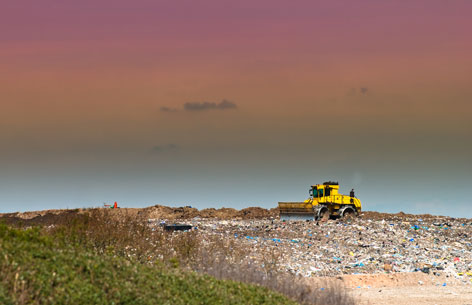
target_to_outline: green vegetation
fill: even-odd
[[[0,224],[0,272],[2,276],[0,283],[0,304],[7,304],[296,304],[283,296],[264,287],[226,280],[218,280],[210,276],[170,267],[158,260],[154,263],[141,263],[135,259],[129,259],[112,251],[97,252],[79,242],[73,242],[60,234],[50,234],[39,228],[17,229]]]

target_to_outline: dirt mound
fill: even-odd
[[[7,217],[12,217],[20,219],[27,220],[33,219],[39,217],[43,217],[49,214],[50,215],[59,215],[64,213],[68,213],[72,211],[76,212],[80,210],[78,209],[71,210],[63,209],[59,209],[53,210],[55,209],[51,210],[33,211],[24,212],[21,212],[4,214],[0,214],[0,216]]]
[[[274,217],[278,217],[278,208],[276,208],[268,210],[263,208],[257,207],[251,207],[249,208],[245,208],[238,212],[239,216],[243,219],[257,219]]]
[[[447,218],[449,217],[441,216],[436,216],[429,214],[408,214],[403,212],[395,213],[384,213],[372,211],[364,211],[360,213],[360,217],[365,219],[378,220],[389,220],[394,221],[412,219],[430,219]]]
[[[199,216],[199,212],[198,209],[190,207],[179,207],[175,208],[159,205],[142,209],[142,214],[151,219],[186,219],[193,218]]]
[[[198,217],[204,219],[220,219],[224,220],[235,219],[257,219],[278,218],[278,208],[266,209],[258,207],[251,207],[240,210],[229,208],[221,208],[219,209],[211,208],[200,210],[189,206],[183,207],[171,207],[159,205],[155,205],[147,208],[130,208],[108,209],[103,209],[119,219],[123,219],[126,217],[139,217],[145,219],[156,219],[179,220],[190,219]],[[19,213],[0,214],[0,218],[9,224],[38,225],[43,225],[56,224],[71,216],[84,213],[94,209],[77,209],[73,210],[49,210]]]
[[[204,218],[208,218],[227,219],[232,219],[238,217],[238,211],[232,208],[223,208],[219,209],[209,208],[208,209],[204,209],[199,212],[199,217]]]
[[[275,219],[279,217],[279,212],[278,208],[266,209],[259,207],[249,207],[241,210],[237,210],[232,208],[224,208],[217,209],[213,208],[209,208],[201,210],[188,206],[182,207],[171,207],[159,205],[143,208],[131,208],[105,209],[120,219],[124,219],[124,217],[139,217],[145,219],[156,219],[179,220],[190,219],[198,217],[204,219],[215,219],[228,220],[233,219],[237,220],[252,219]],[[0,214],[0,218],[9,223],[21,223],[27,225],[39,224],[40,225],[53,224],[59,222],[62,218],[77,214],[81,214],[92,209],[77,209],[73,210],[50,210],[16,213]],[[449,217],[441,216],[433,216],[429,214],[414,215],[401,212],[395,214],[383,213],[371,211],[365,211],[360,214],[360,219],[383,220],[395,222],[402,221],[410,221],[420,219],[443,219],[450,219]]]
[[[63,223],[68,219],[75,216],[79,213],[79,209],[73,210],[50,210],[38,212],[14,213],[0,215],[0,219],[7,224],[14,225],[22,225],[26,226],[39,225],[47,225]]]
[[[154,219],[167,219],[171,220],[180,219],[189,219],[197,217],[205,219],[220,219],[224,220],[233,219],[260,219],[274,217],[278,217],[278,208],[268,210],[260,207],[251,207],[240,210],[238,210],[231,208],[219,208],[221,209],[209,208],[201,210],[190,207],[184,207],[174,208],[158,205],[155,206],[143,209],[143,213],[149,218]]]

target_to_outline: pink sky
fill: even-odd
[[[104,173],[117,162],[136,165],[136,170],[150,168],[161,161],[147,155],[153,149],[160,152],[177,146],[185,160],[165,160],[166,166],[184,164],[192,169],[215,160],[225,165],[264,171],[256,166],[262,157],[267,166],[286,172],[293,166],[294,175],[305,172],[304,165],[314,157],[333,162],[351,162],[334,172],[347,177],[363,170],[374,170],[382,160],[399,161],[407,170],[409,162],[418,165],[417,174],[428,168],[451,168],[450,176],[465,177],[471,151],[472,45],[472,1],[215,1],[43,1],[10,1],[0,6],[0,141],[4,143],[0,161],[16,175],[15,169],[29,163],[33,169],[25,169],[26,173],[38,170],[45,162],[55,169],[99,168]],[[237,104],[237,109],[194,112],[184,110],[185,102],[218,103],[224,99]],[[321,149],[314,134],[324,134],[327,125],[332,134]],[[161,107],[179,110],[175,112],[162,112]],[[444,160],[445,156],[453,156],[453,165]],[[223,165],[211,164],[211,168],[216,171]]]

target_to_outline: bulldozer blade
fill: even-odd
[[[280,217],[280,219],[283,221],[304,221],[308,220],[312,221],[315,220],[313,213],[309,214],[282,214],[281,212]]]
[[[279,214],[281,220],[314,220],[315,218],[312,205],[311,203],[301,202],[279,202]]]

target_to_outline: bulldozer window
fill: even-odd
[[[318,197],[323,197],[323,189],[319,189],[318,192]]]
[[[330,191],[332,190],[330,188],[326,188],[326,196],[330,196]]]

